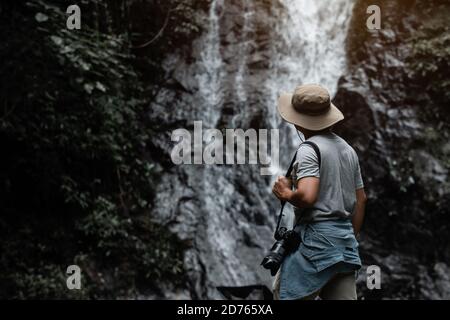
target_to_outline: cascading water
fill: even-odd
[[[268,112],[271,116],[271,125],[276,128],[279,124],[279,119],[275,108],[277,99],[281,92],[292,92],[297,85],[308,83],[317,83],[326,87],[332,96],[336,93],[338,79],[345,73],[346,64],[345,42],[354,1],[350,0],[281,0],[286,10],[286,17],[278,27],[278,32],[279,39],[274,48],[273,73],[266,83],[266,87],[271,94],[267,108]]]
[[[353,1],[343,0],[336,0],[332,1],[326,0],[282,0],[287,10],[288,17],[282,24],[279,33],[286,50],[278,53],[277,65],[279,89],[290,89],[297,83],[320,83],[329,89],[332,94],[336,92],[338,78],[344,74],[346,65],[345,42],[353,5]]]
[[[224,176],[220,168],[213,166],[206,166],[201,172],[201,181],[199,185],[202,194],[201,205],[205,210],[205,215],[202,219],[206,225],[204,237],[209,238],[209,252],[204,252],[209,255],[208,264],[212,272],[218,269],[221,264],[226,263],[223,274],[216,276],[213,282],[217,285],[224,281],[228,281],[241,284],[243,277],[236,272],[240,269],[239,259],[234,258],[234,245],[230,244],[230,239],[236,239],[239,231],[235,228],[224,228],[229,222],[229,217],[225,214],[229,208],[229,203],[233,201],[234,188]],[[221,105],[224,101],[224,79],[231,76],[224,71],[226,66],[221,54],[220,27],[220,12],[225,9],[226,2],[222,0],[213,0],[210,5],[209,16],[209,27],[201,57],[201,64],[205,71],[199,77],[199,94],[205,103],[203,115],[204,127],[215,128],[220,117]],[[234,77],[237,94],[242,102],[246,99],[243,85],[245,70],[245,61],[238,66],[239,70]],[[241,55],[245,55],[247,47],[243,44],[239,49]],[[244,24],[245,32],[249,31],[248,18]],[[217,192],[211,193],[211,189]]]
[[[215,127],[221,112],[217,109],[222,101],[223,95],[221,88],[223,76],[223,63],[220,51],[220,27],[218,11],[222,9],[223,4],[223,0],[213,0],[209,10],[209,20],[208,31],[204,43],[204,49],[201,54],[201,64],[204,69],[204,71],[198,75],[199,91],[204,104],[204,110],[202,119],[197,120],[203,120],[205,125],[209,127]]]
[[[253,27],[251,18],[254,13],[251,6],[251,0],[244,0],[243,3],[244,7],[244,11],[243,16],[244,20],[241,35],[242,39],[238,49],[239,64],[235,79],[236,87],[236,92],[239,102],[242,103],[246,102],[247,98],[247,94],[244,85],[245,80],[245,76],[248,71],[247,68],[248,56],[252,40],[250,36],[252,35]]]

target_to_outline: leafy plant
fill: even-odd
[[[153,192],[159,175],[148,146],[152,132],[152,124],[147,116],[151,83],[145,83],[135,64],[139,60],[131,51],[129,29],[123,17],[126,8],[102,1],[86,0],[81,4],[94,9],[83,16],[82,30],[68,30],[65,26],[66,18],[65,7],[60,1],[8,2],[1,4],[0,35],[6,40],[0,48],[0,106],[0,144],[2,148],[0,175],[0,205],[2,212],[0,219],[1,259],[0,298],[109,298],[134,295],[156,287],[159,282],[165,279],[179,285],[183,278],[182,258],[183,248],[179,240],[165,228],[151,219]],[[65,268],[74,262],[81,265],[86,285],[78,294],[65,288]],[[157,63],[150,61],[145,69],[158,74]]]

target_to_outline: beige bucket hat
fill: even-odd
[[[297,87],[293,94],[289,93],[285,93],[280,96],[278,100],[278,111],[283,119],[288,122],[309,130],[316,131],[322,130],[335,124],[344,119],[342,112],[335,106],[331,103],[331,99],[327,90],[321,86],[316,84],[305,84]]]

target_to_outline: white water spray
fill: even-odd
[[[269,93],[267,109],[271,126],[277,128],[280,124],[280,118],[276,110],[277,99],[282,92],[292,92],[297,85],[312,83],[320,84],[328,89],[331,96],[335,95],[339,78],[346,72],[346,59],[345,42],[352,10],[354,4],[353,0],[281,0],[286,9],[286,17],[279,25],[277,32],[279,39],[273,49],[274,53],[271,76],[265,84]],[[289,126],[291,130],[292,149],[297,146],[299,141],[293,126]],[[272,168],[276,174],[283,174],[282,168]]]
[[[213,0],[209,10],[209,22],[208,31],[204,44],[204,49],[201,54],[201,64],[203,68],[203,72],[198,75],[197,78],[199,85],[199,91],[204,102],[203,120],[206,126],[212,128],[216,127],[217,122],[219,118],[221,105],[223,98],[222,83],[224,75],[224,64],[220,52],[220,19],[218,11],[223,8],[223,0]]]

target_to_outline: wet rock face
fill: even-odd
[[[427,17],[423,15],[424,8],[412,1],[378,1],[382,11],[382,30],[369,32],[365,28],[366,15],[365,11],[370,1],[359,1],[355,6],[347,43],[349,63],[349,73],[341,79],[335,102],[343,110],[347,120],[339,126],[338,132],[352,144],[359,154],[367,191],[370,196],[361,250],[366,265],[375,264],[380,266],[384,275],[382,289],[378,292],[366,290],[361,277],[360,287],[365,298],[410,298],[443,299],[450,297],[450,284],[446,282],[449,260],[449,232],[450,219],[448,206],[450,195],[446,149],[446,139],[429,139],[437,124],[423,117],[423,109],[437,103],[432,97],[416,86],[410,76],[411,71],[407,62],[411,51],[410,39]],[[448,136],[449,131],[441,130],[437,135]]]
[[[261,176],[257,165],[223,165],[219,166],[187,165],[175,166],[169,158],[172,150],[171,133],[178,128],[193,129],[193,121],[203,121],[203,128],[281,128],[281,154],[292,154],[293,139],[274,111],[274,97],[281,86],[277,82],[301,82],[309,80],[309,70],[294,57],[288,57],[277,69],[276,62],[284,52],[292,49],[292,38],[280,36],[280,21],[287,18],[287,10],[277,1],[212,0],[202,15],[204,31],[202,36],[192,41],[190,53],[168,52],[164,64],[168,80],[157,89],[148,114],[155,124],[155,136],[151,137],[152,157],[158,162],[162,176],[157,187],[153,217],[172,230],[186,244],[185,255],[186,287],[175,289],[165,285],[157,297],[223,298],[220,288],[232,295],[236,288],[247,288],[257,285],[271,286],[270,273],[259,266],[265,252],[271,245],[278,202],[270,195],[270,177]],[[382,30],[371,33],[366,31],[366,9],[370,1],[358,0],[355,5],[347,43],[348,72],[340,79],[334,103],[346,114],[346,121],[335,129],[353,145],[359,154],[369,198],[365,228],[361,236],[361,254],[365,267],[372,264],[380,266],[382,273],[382,290],[366,290],[364,268],[360,274],[358,289],[360,297],[367,299],[414,298],[448,298],[450,294],[448,279],[450,253],[448,163],[442,160],[450,154],[448,139],[430,139],[430,130],[435,125],[420,116],[424,103],[433,104],[432,97],[413,86],[406,61],[410,51],[408,40],[420,25],[418,16],[421,11],[413,1],[379,1],[382,9]],[[283,77],[283,72],[303,73],[298,77]],[[290,156],[281,158],[281,167],[287,167]],[[299,58],[308,53],[307,49],[297,48]],[[317,61],[313,55],[304,61]]]
[[[158,221],[168,226],[186,245],[185,255],[186,287],[175,295],[174,289],[166,288],[162,289],[165,298],[184,296],[196,299],[215,298],[225,298],[217,288],[225,286],[244,287],[263,284],[267,289],[271,287],[270,273],[259,266],[266,251],[272,244],[277,201],[271,196],[269,185],[270,177],[260,175],[259,165],[172,165],[170,154],[175,143],[171,141],[171,131],[180,128],[193,129],[193,121],[202,121],[203,129],[214,128],[237,128],[248,129],[271,128],[264,109],[264,80],[270,72],[269,64],[272,47],[270,42],[278,14],[276,2],[266,1],[227,1],[215,0],[205,11],[204,20],[205,30],[201,37],[193,40],[191,55],[187,57],[176,52],[168,54],[164,64],[168,76],[167,85],[160,88],[148,116],[155,120],[157,133],[152,139],[152,154],[160,164],[162,178],[156,193],[155,208],[152,214]]]

